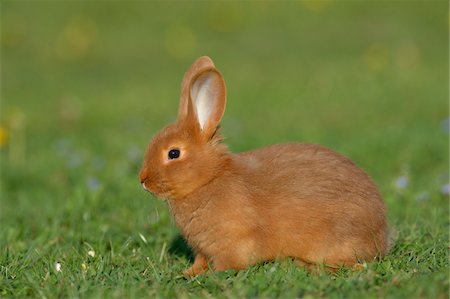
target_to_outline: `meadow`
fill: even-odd
[[[448,1],[310,1],[262,2],[62,1],[39,1],[4,1],[0,3],[1,53],[0,159],[1,163],[0,226],[0,298],[255,298],[449,298],[449,178]],[[225,77],[228,90],[228,102],[221,129],[231,150],[237,152],[288,141],[322,144],[349,157],[369,173],[379,187],[387,206],[394,244],[389,255],[379,262],[361,264],[353,269],[341,269],[336,273],[309,274],[289,260],[259,264],[243,271],[213,272],[191,279],[181,276],[193,259],[171,218],[166,204],[145,192],[139,184],[138,175],[146,147],[153,134],[176,118],[180,82],[184,72],[193,60],[202,55],[210,55]]]

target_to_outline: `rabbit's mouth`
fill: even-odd
[[[149,188],[145,185],[145,181],[141,183],[141,184],[144,190],[151,194],[154,197],[161,199],[165,201],[169,199],[170,193],[168,192],[164,192],[162,189],[161,192],[157,191],[154,191]]]
[[[142,186],[144,190],[151,194],[152,196],[156,196],[156,194],[145,185],[145,181],[141,183]]]

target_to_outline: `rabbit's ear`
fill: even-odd
[[[214,68],[214,63],[210,58],[206,56],[202,56],[197,59],[189,68],[184,75],[181,86],[181,91],[179,109],[178,118],[180,119],[186,117],[188,113],[188,104],[190,96],[190,91],[191,83],[194,77],[198,76],[198,74],[202,72],[206,69]]]
[[[195,118],[202,134],[202,135],[208,139],[212,137],[217,129],[224,113],[226,101],[226,89],[224,79],[218,70],[214,68],[207,69],[200,73],[192,79],[190,87],[189,110],[194,110]]]

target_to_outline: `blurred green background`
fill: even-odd
[[[222,72],[227,84],[228,102],[221,128],[232,151],[243,151],[274,143],[291,141],[319,143],[347,155],[370,174],[379,186],[388,206],[390,220],[397,232],[408,231],[421,219],[436,228],[435,236],[448,243],[448,81],[448,3],[444,1],[326,1],[258,2],[112,1],[1,1],[1,117],[0,121],[1,193],[1,245],[15,258],[18,273],[32,247],[41,249],[28,282],[43,275],[53,262],[70,258],[63,252],[84,250],[86,244],[96,244],[106,252],[131,238],[138,248],[142,233],[146,238],[147,250],[158,248],[176,236],[177,230],[171,222],[165,204],[152,198],[142,190],[137,177],[142,157],[152,135],[176,117],[180,82],[184,72],[197,56],[209,55]],[[42,286],[24,283],[13,292],[14,282],[3,273],[5,295],[37,295]],[[61,287],[61,296],[72,295]]]

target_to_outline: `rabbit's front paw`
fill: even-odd
[[[208,268],[208,263],[205,257],[201,254],[197,254],[195,258],[194,263],[191,267],[184,271],[183,273],[185,277],[189,278],[205,273]]]

